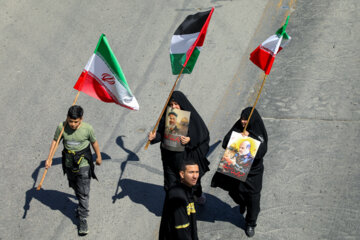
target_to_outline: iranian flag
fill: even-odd
[[[75,89],[85,93],[88,95],[104,102],[112,102],[132,110],[139,110],[139,106],[127,83],[125,76],[116,57],[111,49],[106,37],[103,33],[93,54],[90,58],[74,87]]]
[[[261,69],[265,72],[266,76],[270,73],[273,63],[278,52],[279,52],[290,42],[291,38],[286,32],[286,27],[288,23],[289,16],[288,16],[285,24],[277,31],[275,35],[273,35],[268,38],[250,54],[250,60]]]
[[[194,67],[204,42],[207,30],[208,25],[210,21],[214,8],[210,10],[205,12],[200,12],[193,15],[186,16],[186,18],[177,29],[172,37],[171,41],[170,52],[170,57],[172,69],[172,73],[175,75],[180,73],[181,69],[184,67],[183,73],[190,74]]]

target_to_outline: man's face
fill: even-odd
[[[246,142],[242,142],[239,148],[239,151],[240,155],[244,155],[249,153],[249,144]]]
[[[171,114],[169,116],[169,125],[174,126],[172,125],[176,125],[176,119],[177,119],[175,115]]]
[[[197,181],[199,177],[199,169],[198,165],[186,165],[186,167],[185,171],[180,171],[181,182],[190,187],[191,187],[195,186]]]
[[[178,103],[174,101],[170,101],[169,106],[172,108],[177,109],[181,109],[179,104]]]
[[[73,119],[68,117],[67,118],[67,123],[70,127],[71,129],[76,130],[80,125],[82,121],[82,118]]]

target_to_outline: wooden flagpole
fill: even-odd
[[[66,120],[64,125],[62,129],[56,142],[55,146],[52,150],[49,155],[50,162],[52,163],[53,158],[58,146],[66,125]],[[37,188],[37,190],[40,190],[46,175],[48,170],[49,169],[45,168],[43,175],[39,184]],[[80,91],[79,90],[73,102],[72,106],[76,104],[78,98],[80,93]]]
[[[268,75],[265,74],[261,87],[259,91],[256,99],[251,111],[249,116],[247,122],[243,131],[243,133],[245,133],[250,120],[256,105],[258,101],[264,85],[267,77]]]
[[[159,117],[152,131],[152,133],[156,133],[155,132],[158,126],[162,116],[165,111],[169,101],[170,101],[170,99],[174,91],[179,79],[180,79],[180,77],[185,67],[182,67],[182,68],[175,82],[167,99],[165,104]],[[148,140],[144,148],[146,151],[150,143],[150,140]]]
[[[262,84],[255,102],[253,106],[250,114],[248,118],[247,122],[243,131],[244,134],[246,130],[252,115],[259,98],[264,85],[267,77],[269,75],[265,74]],[[279,48],[281,44],[283,37],[284,34],[286,33],[285,30],[288,23],[288,21],[290,17],[290,15],[288,15],[286,19],[285,24],[284,23],[285,28],[283,28],[283,30],[281,34],[281,36],[275,48],[274,55],[276,56],[279,50]]]

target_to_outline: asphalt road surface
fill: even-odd
[[[210,188],[210,181],[222,155],[221,140],[237,119],[242,109],[254,103],[264,76],[262,71],[249,61],[249,53],[282,25],[287,15],[291,14],[287,31],[293,40],[277,57],[262,91],[257,107],[264,120],[269,136],[268,152],[264,159],[265,169],[260,213],[254,239],[360,239],[360,165],[358,141],[360,136],[359,55],[360,4],[358,0],[324,1],[298,0],[201,0],[169,0],[147,1],[143,0],[73,1],[2,1],[0,11],[0,68],[1,76],[0,100],[1,148],[0,175],[0,239],[78,239],[74,210],[77,202],[61,170],[60,150],[55,154],[53,166],[49,170],[41,191],[34,190],[44,171],[44,165],[56,126],[63,120],[77,92],[72,88],[92,53],[101,34],[106,34],[110,44],[122,67],[130,87],[140,104],[140,112],[130,111],[113,104],[104,103],[81,93],[77,103],[85,108],[84,120],[93,125],[103,157],[103,164],[95,169],[100,180],[91,182],[89,227],[90,233],[82,239],[157,239],[164,195],[159,145],[154,145],[144,150],[147,134],[155,124],[176,77],[170,74],[169,45],[172,34],[187,15],[215,7],[203,49],[192,74],[184,75],[178,89],[184,92],[208,125],[211,135],[210,170],[202,180],[208,203],[197,208],[199,239],[247,239],[244,230],[244,218],[239,215],[237,206],[223,190]]]

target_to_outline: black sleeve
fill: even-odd
[[[162,141],[165,128],[165,119],[164,115],[163,115],[158,126],[158,129],[157,129],[155,138],[150,142],[150,144],[154,144],[159,142]]]
[[[261,142],[261,143],[257,152],[255,158],[260,159],[264,157],[267,151],[267,144],[265,142]]]
[[[176,229],[173,229],[175,234],[175,239],[180,240],[190,240],[192,239],[191,230],[191,225],[189,218],[187,214],[186,206],[184,206],[184,202],[182,201],[174,201],[173,209],[172,213],[173,213],[171,217],[174,224],[173,227]]]
[[[160,133],[158,132],[156,132],[156,136],[155,137],[150,143],[150,144],[154,144],[160,142],[162,139],[162,137]]]
[[[222,143],[222,148],[225,149],[226,149],[231,136],[232,130],[232,128],[225,136]]]
[[[250,135],[250,137],[251,137],[261,142],[261,143],[256,154],[255,158],[258,159],[262,159],[265,155],[267,151],[267,143],[268,142],[264,141],[264,137],[262,136],[257,136],[251,131],[249,131]]]

